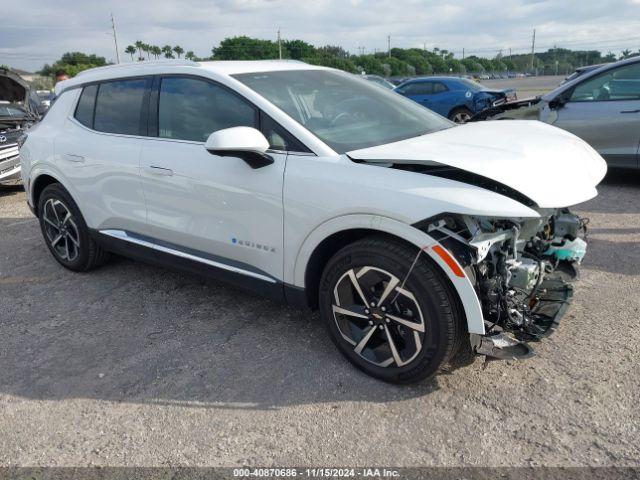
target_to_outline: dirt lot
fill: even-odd
[[[508,79],[486,80],[481,81],[482,84],[490,88],[500,88],[498,89],[508,88],[515,89],[519,99],[523,99],[538,96],[554,89],[564,80],[565,76],[549,76],[527,77],[523,77]]]
[[[640,369],[640,175],[616,174],[606,180],[599,197],[579,207],[579,212],[591,218],[590,248],[572,307],[555,335],[536,347],[538,356],[523,362],[484,364],[481,359],[421,385],[400,388],[375,381],[353,369],[330,344],[317,317],[192,276],[118,259],[92,274],[75,274],[62,269],[45,249],[37,223],[28,210],[20,188],[0,189],[0,465],[313,465],[317,466],[522,465],[640,465]]]

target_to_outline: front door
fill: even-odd
[[[282,192],[286,153],[269,152],[275,163],[255,170],[240,158],[213,155],[204,148],[204,143],[211,132],[236,126],[258,127],[258,111],[243,99],[223,86],[202,78],[175,76],[166,76],[158,80],[150,108],[152,120],[156,116],[157,136],[146,141],[141,154],[141,175],[147,207],[149,230],[159,251],[202,264],[204,268],[211,266],[272,285],[282,279],[283,261],[283,217]]]
[[[638,167],[638,150],[640,142],[640,62],[613,69],[579,83],[573,90],[567,103],[557,110],[557,118],[552,124],[569,131],[586,141],[603,156],[610,166],[632,168]]]

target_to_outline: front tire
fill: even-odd
[[[101,265],[108,259],[108,253],[101,248],[91,237],[87,226],[76,204],[67,191],[57,182],[46,187],[41,194],[38,203],[39,222],[46,245],[56,260],[64,267],[77,272],[88,271]]]
[[[455,297],[444,275],[425,253],[421,253],[412,269],[418,250],[393,239],[373,237],[355,242],[337,252],[327,265],[322,276],[319,295],[321,316],[332,340],[349,361],[368,374],[382,380],[395,383],[412,383],[435,375],[440,367],[451,358],[460,343],[461,320]]]

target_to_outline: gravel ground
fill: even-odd
[[[480,359],[411,388],[392,386],[368,378],[349,365],[331,345],[317,317],[215,283],[118,258],[91,274],[75,274],[61,268],[45,249],[37,223],[26,207],[24,193],[18,188],[0,188],[0,465],[62,466],[107,465],[177,466],[182,465],[449,466],[610,465],[640,466],[639,346],[640,342],[640,175],[612,174],[600,188],[600,196],[576,209],[591,218],[590,247],[572,306],[556,334],[536,347],[537,357],[521,362],[484,362]]]

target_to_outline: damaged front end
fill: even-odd
[[[533,354],[529,343],[537,341],[553,332],[570,303],[573,292],[571,283],[578,275],[578,267],[586,252],[586,240],[587,220],[574,215],[567,209],[539,209],[540,218],[507,219],[448,214],[427,221],[420,227],[455,254],[474,286],[482,307],[486,335],[471,335],[472,346],[476,353],[499,359],[525,358]]]

